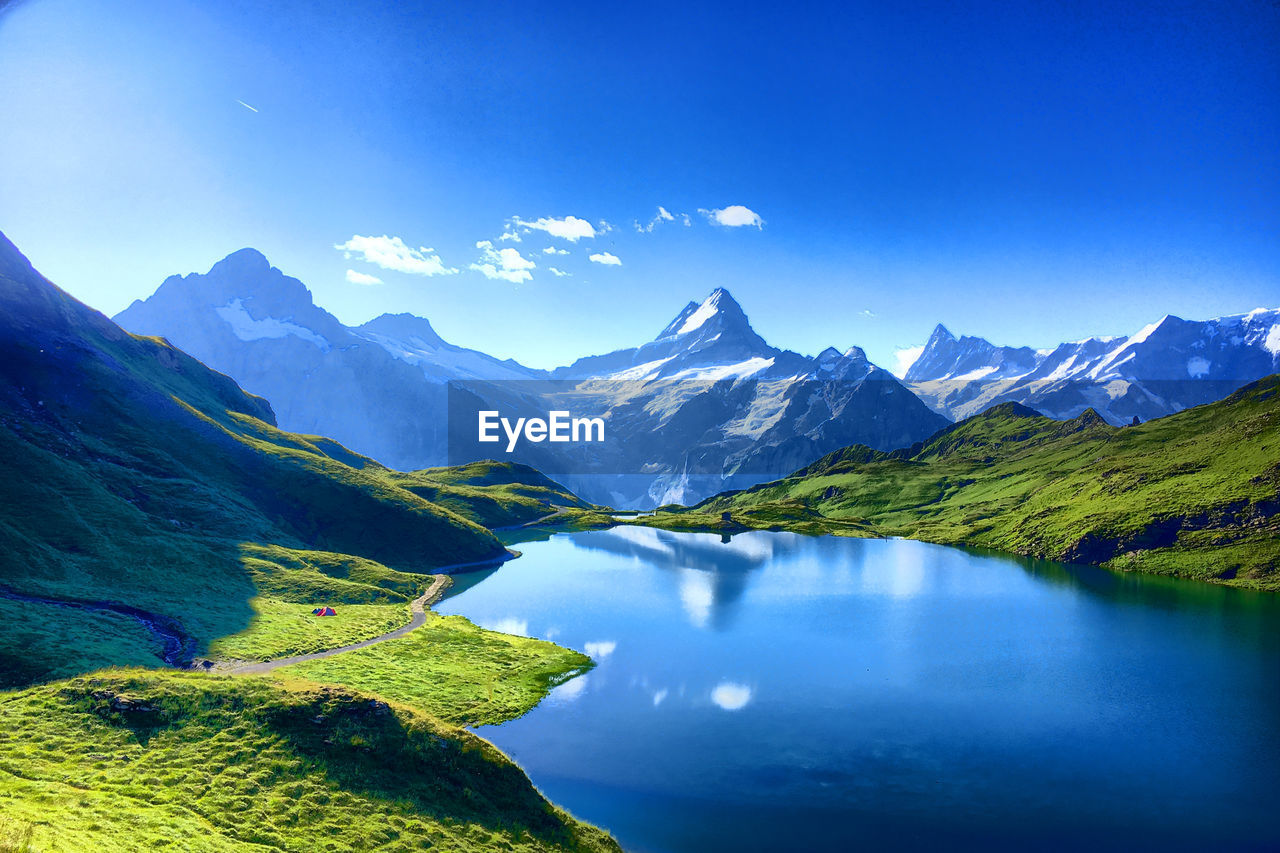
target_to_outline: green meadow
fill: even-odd
[[[544,641],[481,629],[461,617],[429,614],[426,624],[402,638],[330,657],[296,664],[280,670],[281,676],[296,676],[323,683],[338,684],[396,701],[456,724],[469,726],[498,723],[524,714],[567,675],[582,672],[594,665],[591,658]]]
[[[1016,404],[1002,404],[942,431],[920,446],[889,454],[855,446],[831,454],[786,478],[744,491],[717,496],[689,509],[672,507],[636,522],[679,529],[784,529],[815,533],[911,537],[939,543],[975,545],[1026,555],[1266,589],[1280,588],[1280,379],[1275,375],[1243,388],[1225,400],[1134,426],[1112,427],[1091,411],[1069,422],[1054,421]]]
[[[286,687],[268,679],[140,670],[111,670],[0,695],[0,837],[8,850],[131,851],[156,847],[201,851],[402,851],[425,850],[597,851],[618,849],[607,835],[576,821],[541,797],[518,767],[480,738],[431,716],[339,687],[297,684]]]

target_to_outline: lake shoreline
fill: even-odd
[[[1153,571],[1137,566],[1134,552],[1128,552],[1104,562],[1089,562],[1068,559],[1063,556],[1027,550],[1015,550],[991,544],[963,539],[953,540],[912,535],[908,532],[892,532],[879,530],[862,523],[811,515],[793,520],[775,520],[755,525],[743,522],[755,521],[749,515],[733,513],[729,522],[706,514],[656,511],[633,521],[616,520],[617,526],[638,526],[678,532],[698,532],[732,536],[741,533],[755,531],[796,533],[808,536],[837,536],[855,538],[890,539],[899,538],[939,545],[980,549],[1011,556],[1045,560],[1124,573],[1176,578],[1219,586],[1280,594],[1280,588],[1270,579],[1264,581],[1245,577],[1218,578],[1193,575],[1172,571]]]

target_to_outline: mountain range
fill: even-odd
[[[1280,310],[1263,310],[1200,322],[1168,316],[1128,337],[1097,337],[1044,349],[995,345],[980,337],[956,336],[939,324],[901,381],[868,360],[857,346],[824,349],[814,357],[773,347],[755,332],[742,308],[724,287],[687,304],[652,340],[543,371],[446,342],[421,316],[384,314],[360,326],[346,326],[315,303],[305,284],[273,267],[260,252],[245,248],[216,263],[208,273],[168,277],[148,299],[136,301],[114,319],[133,333],[161,336],[271,402],[282,428],[325,435],[402,471],[496,457],[537,467],[593,502],[635,508],[699,500],[717,492],[766,482],[851,443],[887,451],[921,442],[942,427],[1003,402],[1017,402],[1058,420],[1074,418],[1090,407],[1114,425],[1147,420],[1219,399],[1280,367]],[[542,417],[556,409],[605,420],[607,440],[599,445],[524,443],[511,452],[477,441],[477,412],[497,411],[505,417]]]
[[[1135,417],[1143,421],[1222,399],[1243,385],[1280,369],[1280,309],[1257,309],[1248,313],[1194,322],[1168,315],[1127,337],[1095,337],[1040,350],[1025,347],[997,346],[980,337],[955,337],[944,325],[938,325],[904,378],[908,386],[937,411],[956,421],[1002,402],[1018,402],[1056,419],[1074,418],[1090,407],[1113,424],[1130,423]]]
[[[922,440],[947,423],[856,347],[823,350],[815,358],[771,347],[754,331],[742,309],[727,290],[718,288],[700,302],[690,302],[651,342],[580,360],[553,371],[541,371],[444,342],[423,317],[386,314],[358,327],[347,327],[314,303],[304,284],[272,267],[260,253],[246,248],[220,261],[205,275],[170,276],[149,299],[135,302],[114,319],[133,333],[161,336],[270,401],[283,428],[325,435],[401,470],[468,462],[502,453],[476,441],[474,412],[486,409],[533,418],[556,408],[606,420],[608,440],[600,447],[526,444],[507,459],[533,465],[598,503],[645,508],[672,501],[693,501],[724,489],[767,480],[854,441],[887,450]]]

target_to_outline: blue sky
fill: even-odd
[[[1280,7],[1270,1],[1122,3],[456,4],[312,2],[25,0],[0,13],[0,226],[48,276],[91,305],[113,314],[172,274],[205,270],[226,253],[251,245],[310,286],[318,303],[353,325],[389,310],[426,315],[448,340],[543,367],[652,338],[686,302],[727,286],[769,342],[804,352],[858,344],[888,367],[897,349],[922,342],[936,322],[998,342],[1044,346],[1089,335],[1129,333],[1167,312],[1196,319],[1280,304]]]

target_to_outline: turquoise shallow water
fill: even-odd
[[[585,820],[609,828],[630,851],[928,848],[1269,848],[1280,843],[1280,599],[1271,595],[898,540],[861,540],[755,532],[732,537],[617,527],[519,545],[525,556],[494,571],[464,575],[438,610],[465,615],[483,626],[545,638],[587,652],[600,662],[596,669],[559,687],[537,708],[519,720],[478,730],[520,763],[549,798]]]

